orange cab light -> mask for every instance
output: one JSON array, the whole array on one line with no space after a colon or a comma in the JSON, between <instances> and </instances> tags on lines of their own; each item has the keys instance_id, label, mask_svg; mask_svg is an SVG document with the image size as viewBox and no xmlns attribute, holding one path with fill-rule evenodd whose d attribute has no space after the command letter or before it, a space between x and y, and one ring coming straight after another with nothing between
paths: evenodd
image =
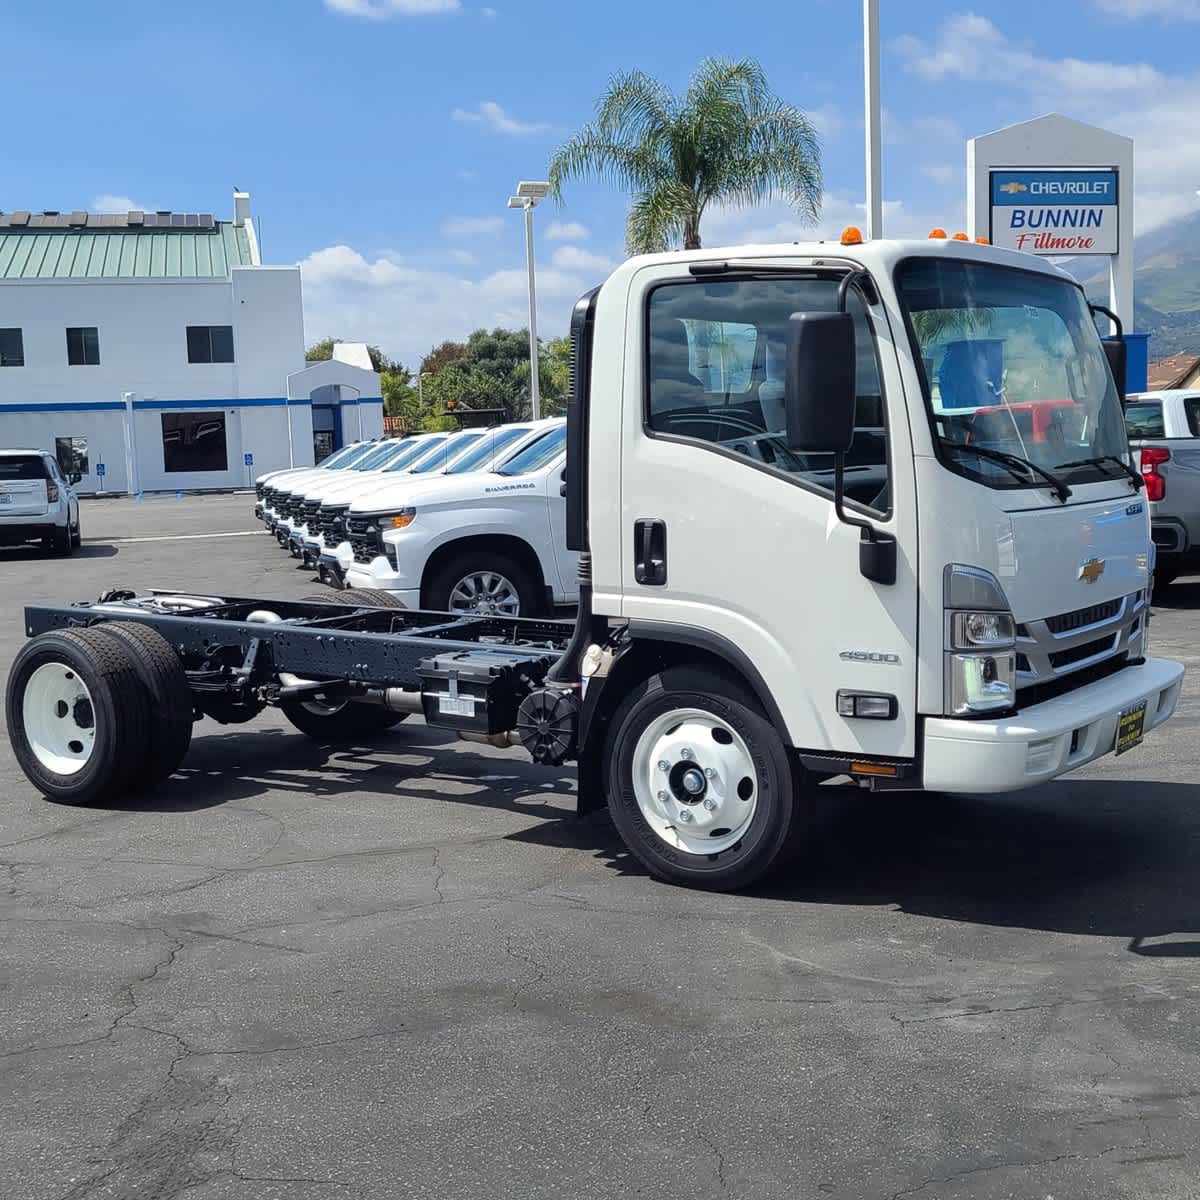
<instances>
[{"instance_id":1,"label":"orange cab light","mask_svg":"<svg viewBox=\"0 0 1200 1200\"><path fill-rule=\"evenodd\" d=\"M964 232L959 231L954 233L952 241L953 240L964 242L969 241L968 235Z\"/></svg>"},{"instance_id":2,"label":"orange cab light","mask_svg":"<svg viewBox=\"0 0 1200 1200\"><path fill-rule=\"evenodd\" d=\"M899 773L897 766L879 763L859 761L851 761L850 766L850 773L857 775L896 777Z\"/></svg>"},{"instance_id":3,"label":"orange cab light","mask_svg":"<svg viewBox=\"0 0 1200 1200\"><path fill-rule=\"evenodd\" d=\"M860 245L863 241L863 236L861 231L858 227L852 226L847 226L843 231L841 235L840 241L842 245Z\"/></svg>"},{"instance_id":4,"label":"orange cab light","mask_svg":"<svg viewBox=\"0 0 1200 1200\"><path fill-rule=\"evenodd\" d=\"M975 238L976 244L985 245L990 245L990 240L986 237L980 236Z\"/></svg>"},{"instance_id":5,"label":"orange cab light","mask_svg":"<svg viewBox=\"0 0 1200 1200\"><path fill-rule=\"evenodd\" d=\"M934 228L929 235L929 239L946 239L947 235L944 229L940 228Z\"/></svg>"}]
</instances>

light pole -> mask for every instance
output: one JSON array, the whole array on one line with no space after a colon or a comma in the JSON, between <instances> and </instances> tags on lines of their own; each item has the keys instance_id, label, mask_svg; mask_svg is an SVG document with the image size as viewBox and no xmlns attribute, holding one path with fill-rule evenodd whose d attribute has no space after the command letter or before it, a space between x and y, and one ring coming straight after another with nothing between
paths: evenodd
<instances>
[{"instance_id":1,"label":"light pole","mask_svg":"<svg viewBox=\"0 0 1200 1200\"><path fill-rule=\"evenodd\" d=\"M533 230L533 208L549 193L550 185L544 181L519 181L515 195L509 198L507 207L524 209L528 281L531 409L532 419L540 420L540 387L538 353L538 342L536 328L536 301Z\"/></svg>"},{"instance_id":2,"label":"light pole","mask_svg":"<svg viewBox=\"0 0 1200 1200\"><path fill-rule=\"evenodd\" d=\"M419 406L423 409L423 379L430 376L431 372L422 372L418 371L417 377L419 398Z\"/></svg>"},{"instance_id":3,"label":"light pole","mask_svg":"<svg viewBox=\"0 0 1200 1200\"><path fill-rule=\"evenodd\" d=\"M878 0L863 0L864 51L864 90L866 145L866 202L868 239L877 239L883 236L881 180L881 119L880 86L879 23Z\"/></svg>"}]
</instances>

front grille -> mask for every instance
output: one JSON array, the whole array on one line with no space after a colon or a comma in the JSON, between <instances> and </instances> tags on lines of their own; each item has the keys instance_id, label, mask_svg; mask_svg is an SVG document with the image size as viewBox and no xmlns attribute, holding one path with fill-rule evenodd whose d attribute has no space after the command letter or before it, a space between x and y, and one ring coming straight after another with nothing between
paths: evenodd
<instances>
[{"instance_id":1,"label":"front grille","mask_svg":"<svg viewBox=\"0 0 1200 1200\"><path fill-rule=\"evenodd\" d=\"M320 500L306 500L301 503L299 511L300 517L305 524L309 524L316 516L320 507Z\"/></svg>"},{"instance_id":2,"label":"front grille","mask_svg":"<svg viewBox=\"0 0 1200 1200\"><path fill-rule=\"evenodd\" d=\"M348 510L348 505L336 506L322 505L313 524L310 521L310 531L318 533L323 537L327 546L339 543L343 538L343 528L342 521Z\"/></svg>"},{"instance_id":3,"label":"front grille","mask_svg":"<svg viewBox=\"0 0 1200 1200\"><path fill-rule=\"evenodd\" d=\"M382 553L382 542L376 518L368 516L350 515L346 521L348 538L355 562L368 564Z\"/></svg>"},{"instance_id":4,"label":"front grille","mask_svg":"<svg viewBox=\"0 0 1200 1200\"><path fill-rule=\"evenodd\" d=\"M266 491L265 485L261 483L256 483L255 487L256 497L259 501L263 499Z\"/></svg>"},{"instance_id":5,"label":"front grille","mask_svg":"<svg viewBox=\"0 0 1200 1200\"><path fill-rule=\"evenodd\" d=\"M1055 616L1046 619L1046 625L1052 633L1059 635L1112 619L1120 612L1124 602L1123 598L1117 598L1109 601Z\"/></svg>"},{"instance_id":6,"label":"front grille","mask_svg":"<svg viewBox=\"0 0 1200 1200\"><path fill-rule=\"evenodd\" d=\"M1099 639L1094 640L1057 652L1053 652L1048 655L1050 665L1057 671L1067 666L1110 652L1115 648L1119 635L1107 635Z\"/></svg>"},{"instance_id":7,"label":"front grille","mask_svg":"<svg viewBox=\"0 0 1200 1200\"><path fill-rule=\"evenodd\" d=\"M1018 688L1016 695L1018 708L1023 709L1055 698L1078 688L1107 678L1130 664L1128 655L1120 655L1103 661L1058 679Z\"/></svg>"}]
</instances>

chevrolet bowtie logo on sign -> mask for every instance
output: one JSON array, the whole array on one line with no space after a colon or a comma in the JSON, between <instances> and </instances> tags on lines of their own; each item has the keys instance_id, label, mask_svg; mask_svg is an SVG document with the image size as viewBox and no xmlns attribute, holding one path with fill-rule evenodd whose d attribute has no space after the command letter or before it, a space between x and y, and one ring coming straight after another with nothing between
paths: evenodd
<instances>
[{"instance_id":1,"label":"chevrolet bowtie logo on sign","mask_svg":"<svg viewBox=\"0 0 1200 1200\"><path fill-rule=\"evenodd\" d=\"M1024 192L1028 190L1028 185L1017 181L1012 181L999 186L999 190L1004 193L1013 194Z\"/></svg>"},{"instance_id":2,"label":"chevrolet bowtie logo on sign","mask_svg":"<svg viewBox=\"0 0 1200 1200\"><path fill-rule=\"evenodd\" d=\"M1105 568L1105 560L1092 558L1083 563L1079 568L1078 579L1092 585L1103 575Z\"/></svg>"}]
</instances>

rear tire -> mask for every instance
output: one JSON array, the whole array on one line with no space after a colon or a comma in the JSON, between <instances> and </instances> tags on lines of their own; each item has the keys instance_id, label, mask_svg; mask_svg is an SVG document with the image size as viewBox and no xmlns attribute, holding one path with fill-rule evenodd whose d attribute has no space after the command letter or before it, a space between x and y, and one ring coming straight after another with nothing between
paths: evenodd
<instances>
[{"instance_id":1,"label":"rear tire","mask_svg":"<svg viewBox=\"0 0 1200 1200\"><path fill-rule=\"evenodd\" d=\"M396 596L382 589L354 588L341 591L338 595L346 597L345 603L354 604L364 607L372 607L396 609L401 609L405 607Z\"/></svg>"},{"instance_id":2,"label":"rear tire","mask_svg":"<svg viewBox=\"0 0 1200 1200\"><path fill-rule=\"evenodd\" d=\"M135 668L148 693L151 705L151 735L142 781L149 786L157 785L169 777L180 765L189 749L193 728L193 701L184 666L166 639L154 629L134 622L107 621L91 628L114 639L128 648Z\"/></svg>"},{"instance_id":3,"label":"rear tire","mask_svg":"<svg viewBox=\"0 0 1200 1200\"><path fill-rule=\"evenodd\" d=\"M81 523L81 519L78 515L71 533L72 543L74 548L79 548L82 544Z\"/></svg>"},{"instance_id":4,"label":"rear tire","mask_svg":"<svg viewBox=\"0 0 1200 1200\"><path fill-rule=\"evenodd\" d=\"M329 592L317 595L311 595L300 598L302 603L317 603L338 606L354 606L354 602L347 598L348 592L331 589Z\"/></svg>"},{"instance_id":5,"label":"rear tire","mask_svg":"<svg viewBox=\"0 0 1200 1200\"><path fill-rule=\"evenodd\" d=\"M628 850L652 875L671 883L722 891L745 888L767 874L791 848L805 824L791 762L781 738L750 695L734 681L694 667L674 667L653 676L631 693L614 714L607 752L609 765L608 804L612 818Z\"/></svg>"},{"instance_id":6,"label":"rear tire","mask_svg":"<svg viewBox=\"0 0 1200 1200\"><path fill-rule=\"evenodd\" d=\"M6 695L6 719L14 756L27 777L49 799L72 804L92 804L115 799L136 789L145 765L151 727L149 698L127 647L111 637L89 629L47 632L26 642L11 665Z\"/></svg>"},{"instance_id":7,"label":"rear tire","mask_svg":"<svg viewBox=\"0 0 1200 1200\"><path fill-rule=\"evenodd\" d=\"M525 568L506 555L490 551L466 551L452 559L437 572L422 590L422 604L427 610L453 612L464 615L536 616L541 606L536 587Z\"/></svg>"},{"instance_id":8,"label":"rear tire","mask_svg":"<svg viewBox=\"0 0 1200 1200\"><path fill-rule=\"evenodd\" d=\"M42 545L46 552L58 557L66 557L72 554L75 544L68 524L61 527L56 526L51 534L42 540Z\"/></svg>"},{"instance_id":9,"label":"rear tire","mask_svg":"<svg viewBox=\"0 0 1200 1200\"><path fill-rule=\"evenodd\" d=\"M379 736L405 720L409 714L392 712L387 708L350 701L337 705L326 704L323 700L316 699L308 701L291 700L280 703L280 710L290 723L301 732L318 741L343 742L355 742Z\"/></svg>"}]
</instances>

